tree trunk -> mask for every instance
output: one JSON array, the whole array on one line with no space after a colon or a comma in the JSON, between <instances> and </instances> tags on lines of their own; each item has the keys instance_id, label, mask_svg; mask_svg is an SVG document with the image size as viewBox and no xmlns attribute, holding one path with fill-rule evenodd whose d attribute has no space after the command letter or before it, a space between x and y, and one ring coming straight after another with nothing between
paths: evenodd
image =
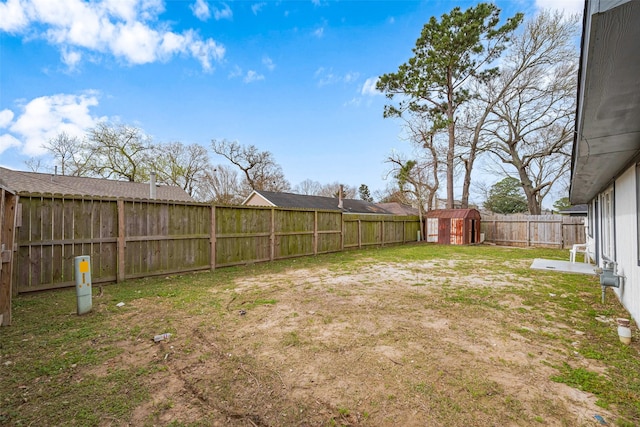
<instances>
[{"instance_id":1,"label":"tree trunk","mask_svg":"<svg viewBox=\"0 0 640 427\"><path fill-rule=\"evenodd\" d=\"M530 187L523 187L527 200L528 207L530 215L541 215L541 207L537 200L537 195L535 191Z\"/></svg>"},{"instance_id":2,"label":"tree trunk","mask_svg":"<svg viewBox=\"0 0 640 427\"><path fill-rule=\"evenodd\" d=\"M468 208L468 202L470 189L471 179L471 174L473 162L475 159L475 153L473 154L470 153L469 159L465 163L465 174L463 184L461 204L461 208L466 209Z\"/></svg>"},{"instance_id":3,"label":"tree trunk","mask_svg":"<svg viewBox=\"0 0 640 427\"><path fill-rule=\"evenodd\" d=\"M516 141L509 145L509 149L511 157L511 163L517 170L523 190L527 199L528 210L530 215L541 215L541 206L537 199L537 192L534 187L530 178L527 173L527 169L520 156L517 150L518 144L517 145L518 139Z\"/></svg>"},{"instance_id":4,"label":"tree trunk","mask_svg":"<svg viewBox=\"0 0 640 427\"><path fill-rule=\"evenodd\" d=\"M454 167L455 145L455 127L453 101L454 103L451 71L449 71L448 80L448 98L447 111L449 144L447 152L446 164L447 192L447 200L446 205L447 209L453 209L454 205Z\"/></svg>"},{"instance_id":5,"label":"tree trunk","mask_svg":"<svg viewBox=\"0 0 640 427\"><path fill-rule=\"evenodd\" d=\"M531 215L541 215L541 208L540 204L537 199L537 191L535 190L531 181L527 174L527 171L523 167L519 167L518 170L522 187L526 196L529 213Z\"/></svg>"},{"instance_id":6,"label":"tree trunk","mask_svg":"<svg viewBox=\"0 0 640 427\"><path fill-rule=\"evenodd\" d=\"M446 205L447 209L453 209L454 205L454 165L455 143L455 133L453 121L449 123L449 146L447 152L446 164L447 194L447 200Z\"/></svg>"}]
</instances>

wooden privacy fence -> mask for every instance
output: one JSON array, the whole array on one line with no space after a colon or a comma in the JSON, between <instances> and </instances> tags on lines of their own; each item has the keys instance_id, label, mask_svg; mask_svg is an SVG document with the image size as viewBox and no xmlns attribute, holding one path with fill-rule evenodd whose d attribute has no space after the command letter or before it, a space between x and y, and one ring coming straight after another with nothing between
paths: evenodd
<instances>
[{"instance_id":1,"label":"wooden privacy fence","mask_svg":"<svg viewBox=\"0 0 640 427\"><path fill-rule=\"evenodd\" d=\"M16 211L18 196L0 186L0 326L7 326L11 324L11 305L13 290L12 277L12 259L15 235Z\"/></svg>"},{"instance_id":2,"label":"wooden privacy fence","mask_svg":"<svg viewBox=\"0 0 640 427\"><path fill-rule=\"evenodd\" d=\"M584 224L584 217L573 217L561 215L495 215L482 217L481 229L486 242L510 246L533 247L571 248L573 244L585 243L586 238Z\"/></svg>"},{"instance_id":3,"label":"wooden privacy fence","mask_svg":"<svg viewBox=\"0 0 640 427\"><path fill-rule=\"evenodd\" d=\"M213 269L220 267L340 251L345 249L406 243L416 241L420 223L417 216L405 216L344 214L338 211L320 211L280 208L231 206L213 206L205 204L146 200L124 200L33 194L20 196L14 262L14 293L74 286L74 256L91 255L92 283L116 282L132 278Z\"/></svg>"}]
</instances>

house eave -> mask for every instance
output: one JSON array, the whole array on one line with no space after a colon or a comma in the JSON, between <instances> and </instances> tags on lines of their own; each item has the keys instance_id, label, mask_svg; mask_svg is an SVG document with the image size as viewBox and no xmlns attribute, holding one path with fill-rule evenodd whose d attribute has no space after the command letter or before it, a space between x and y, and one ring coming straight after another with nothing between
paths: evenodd
<instances>
[{"instance_id":1,"label":"house eave","mask_svg":"<svg viewBox=\"0 0 640 427\"><path fill-rule=\"evenodd\" d=\"M631 0L586 0L579 81L578 101L572 163L570 198L572 204L588 203L640 155L640 50L637 46L640 34L640 2Z\"/></svg>"}]
</instances>

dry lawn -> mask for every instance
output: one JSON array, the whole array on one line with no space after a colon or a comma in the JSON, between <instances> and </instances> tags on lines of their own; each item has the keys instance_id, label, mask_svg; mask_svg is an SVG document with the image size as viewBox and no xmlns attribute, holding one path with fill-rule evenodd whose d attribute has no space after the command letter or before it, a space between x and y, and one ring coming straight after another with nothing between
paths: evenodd
<instances>
[{"instance_id":1,"label":"dry lawn","mask_svg":"<svg viewBox=\"0 0 640 427\"><path fill-rule=\"evenodd\" d=\"M10 425L94 425L347 426L596 426L594 415L633 424L633 413L622 416L615 404L602 404L595 395L552 380L566 366L606 378L609 366L584 350L594 336L577 310L594 309L605 323L621 312L615 301L600 305L596 278L528 270L536 251L479 247L446 250L440 257L421 257L421 251L440 251L434 246L414 246L336 255L207 273L140 281L104 287L104 296L94 298L94 312L84 319L74 316L69 291L20 297L10 335L3 331L0 363L2 375L24 375L8 386L11 394L1 399L0 420ZM37 309L34 301L50 295L65 311L52 315L51 322L58 324L47 343L20 320ZM48 357L58 358L60 366L28 376L26 363L12 345L19 341ZM86 414L66 389L73 384L78 391L121 394L125 402L104 405L94 398ZM85 330L80 348L65 339L70 330ZM150 338L161 332L172 332L170 340L156 343ZM98 391L103 378L116 383L111 391ZM612 323L608 346L619 347ZM56 411L47 406L50 401L64 408ZM87 362L81 353L95 355ZM637 358L636 342L630 348ZM92 328L81 326L90 319ZM121 300L125 307L114 307Z\"/></svg>"}]
</instances>

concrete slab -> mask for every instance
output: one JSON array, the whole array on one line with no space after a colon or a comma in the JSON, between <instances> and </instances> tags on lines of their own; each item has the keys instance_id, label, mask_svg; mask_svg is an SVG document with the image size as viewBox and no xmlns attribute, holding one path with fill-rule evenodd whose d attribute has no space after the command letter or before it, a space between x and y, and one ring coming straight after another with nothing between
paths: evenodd
<instances>
[{"instance_id":1,"label":"concrete slab","mask_svg":"<svg viewBox=\"0 0 640 427\"><path fill-rule=\"evenodd\" d=\"M534 269L550 271L555 271L567 273L572 273L594 275L596 266L588 263L572 263L567 261L553 260L541 259L535 258L530 268Z\"/></svg>"}]
</instances>

